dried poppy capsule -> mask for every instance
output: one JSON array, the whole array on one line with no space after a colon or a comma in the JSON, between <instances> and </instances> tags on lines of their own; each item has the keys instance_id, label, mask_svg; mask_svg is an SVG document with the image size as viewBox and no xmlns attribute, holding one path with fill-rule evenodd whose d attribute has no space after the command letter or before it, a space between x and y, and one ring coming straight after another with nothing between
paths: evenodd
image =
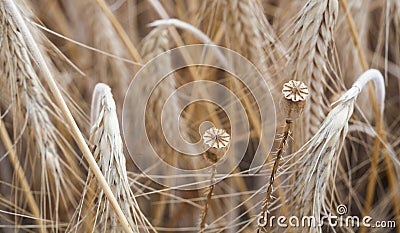
<instances>
[{"instance_id":1,"label":"dried poppy capsule","mask_svg":"<svg viewBox=\"0 0 400 233\"><path fill-rule=\"evenodd\" d=\"M206 152L205 157L208 161L212 163L216 163L224 154L225 153L227 148L230 141L230 135L223 129L218 129L214 127L212 127L204 132L203 137L203 141L209 148L210 149Z\"/></svg>"},{"instance_id":2,"label":"dried poppy capsule","mask_svg":"<svg viewBox=\"0 0 400 233\"><path fill-rule=\"evenodd\" d=\"M227 146L230 140L230 137L228 133L223 129L218 129L214 127L212 127L204 132L203 137L203 139L204 143L211 147L218 149L219 149L223 148Z\"/></svg>"},{"instance_id":3,"label":"dried poppy capsule","mask_svg":"<svg viewBox=\"0 0 400 233\"><path fill-rule=\"evenodd\" d=\"M283 92L283 98L280 103L280 107L283 114L286 120L294 120L298 118L302 113L306 103L306 100L309 94L308 87L304 83L300 81L291 80L283 85L282 94Z\"/></svg>"}]
</instances>

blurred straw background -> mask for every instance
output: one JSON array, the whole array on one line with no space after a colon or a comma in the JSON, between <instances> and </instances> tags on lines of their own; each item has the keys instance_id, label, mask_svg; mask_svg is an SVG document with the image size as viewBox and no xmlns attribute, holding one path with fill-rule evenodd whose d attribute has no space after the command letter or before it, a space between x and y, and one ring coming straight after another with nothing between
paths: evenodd
<instances>
[{"instance_id":1,"label":"blurred straw background","mask_svg":"<svg viewBox=\"0 0 400 233\"><path fill-rule=\"evenodd\" d=\"M397 228L335 227L336 232L400 232L400 0L298 0L67 0L0 0L0 9L0 232L122 232L128 229L133 232L260 232L335 232L330 226L294 229L284 229L274 226L258 230L257 219L262 208L277 149L284 149L273 187L268 214L290 216L337 214L336 208L340 203L346 206L349 215L396 222ZM300 80L309 87L309 95L303 114L292 125L283 148L276 148L283 133L284 117L277 106L276 142L270 154L265 150L266 162L258 173L250 175L248 171L254 151L264 144L261 134L260 112L250 90L228 73L207 67L195 67L178 71L159 85L149 100L146 118L149 140L157 146L157 153L167 156L166 162L188 167L203 167L210 164L206 158L196 165L181 158L181 154L168 145L160 129L161 111L170 91L194 80L210 80L230 88L241 101L248 115L251 132L245 156L233 173L223 180L199 190L178 190L158 184L142 174L125 148L121 135L121 116L125 94L135 74L151 59L172 48L199 43L210 43L232 49L251 61L261 73L270 87L275 103L280 102L282 85L290 80ZM230 133L230 119L222 109L207 102L198 102L182 110L181 126L184 137L193 142L202 139L197 130L202 122L209 121ZM386 95L383 114L379 111L382 106L372 85L367 85L356 100L332 106L363 72L370 68L378 69L384 77ZM165 111L167 121L179 111L179 99L174 99L176 106ZM66 106L80 129L77 133L68 117ZM158 69L164 69L172 64L169 59L163 59ZM104 180L100 181L96 172L91 170L97 163ZM174 174L164 173L170 185L174 186ZM135 122L135 111L129 118ZM60 96L65 100L65 106L60 103ZM92 163L86 159L90 155L94 159ZM116 198L109 202L109 194Z\"/></svg>"}]
</instances>

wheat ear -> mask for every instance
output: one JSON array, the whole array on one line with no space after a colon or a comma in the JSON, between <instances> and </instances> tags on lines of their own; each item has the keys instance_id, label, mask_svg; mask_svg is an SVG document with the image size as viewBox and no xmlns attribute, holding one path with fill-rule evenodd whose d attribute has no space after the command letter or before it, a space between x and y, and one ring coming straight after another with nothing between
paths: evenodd
<instances>
[{"instance_id":1,"label":"wheat ear","mask_svg":"<svg viewBox=\"0 0 400 233\"><path fill-rule=\"evenodd\" d=\"M54 96L55 100L65 117L75 139L85 158L88 162L95 175L116 212L121 223L126 232L132 232L130 226L109 187L105 179L95 161L86 142L73 117L68 107L59 90L51 72L47 65L45 60L42 55L37 44L27 26L18 8L12 0L4 0L4 7L9 11L12 18L19 29L25 42L34 59L37 63L41 70L44 78Z\"/></svg>"},{"instance_id":2,"label":"wheat ear","mask_svg":"<svg viewBox=\"0 0 400 233\"><path fill-rule=\"evenodd\" d=\"M106 84L97 84L94 91L92 103L93 108L91 118L92 124L90 141L94 147L93 155L112 190L114 196L118 198L118 202L126 216L131 227L137 232L139 232L139 227L144 227L148 233L148 227L151 227L139 208L138 204L130 188L126 171L126 163L122 145L122 139L120 135L119 124L116 112L116 106L111 93L111 89ZM100 231L118 231L119 222L115 214L111 209L109 202L105 200L101 188L97 188L97 207L96 220L100 225ZM90 171L88 177L92 177Z\"/></svg>"},{"instance_id":3,"label":"wheat ear","mask_svg":"<svg viewBox=\"0 0 400 233\"><path fill-rule=\"evenodd\" d=\"M56 132L55 127L51 121L48 112L49 107L45 101L47 97L46 92L41 85L38 77L35 72L30 58L28 45L25 41L12 12L5 2L1 2L1 10L2 33L4 36L1 42L2 47L1 56L1 61L4 66L3 72L13 97L18 106L14 106L16 109L22 105L21 111L29 124L29 128L32 130L35 137L37 151L40 155L42 171L41 178L42 190L46 190L48 182L47 170L54 178L54 183L56 187L55 196L56 200L55 207L55 222L56 228L59 221L58 211L59 205L59 191L62 183L64 183L60 162L60 158L56 149ZM41 207L42 215L46 206L45 195L42 195Z\"/></svg>"},{"instance_id":4,"label":"wheat ear","mask_svg":"<svg viewBox=\"0 0 400 233\"><path fill-rule=\"evenodd\" d=\"M224 15L228 28L228 32L231 38L228 47L230 47L241 52L243 56L247 57L258 65L258 61L263 60L264 58L263 48L262 46L264 43L261 32L260 33L259 23L255 14L257 5L257 1L253 0L234 0L230 1L225 1L226 6ZM233 38L235 38L235 44L233 44Z\"/></svg>"},{"instance_id":5,"label":"wheat ear","mask_svg":"<svg viewBox=\"0 0 400 233\"><path fill-rule=\"evenodd\" d=\"M258 18L257 19L260 8L256 0L241 0L225 1L221 1L227 6L224 10L224 18L226 30L227 47L235 50L255 64L255 65L262 73L267 83L271 80L269 80L268 70L265 66L265 54L263 50L264 39L261 33L261 27ZM251 101L248 97L245 89L241 83L235 79L233 79L232 84L238 91L237 95L243 100L245 106L248 111L248 116L251 123L255 129L261 129L262 125L257 115L257 111ZM267 154L267 149L264 143L261 143L261 149ZM256 130L256 134L259 140L261 140L261 134L259 130Z\"/></svg>"},{"instance_id":6,"label":"wheat ear","mask_svg":"<svg viewBox=\"0 0 400 233\"><path fill-rule=\"evenodd\" d=\"M305 82L309 86L310 92L314 93L310 97L309 103L306 107L305 112L305 119L304 123L306 131L306 140L316 133L324 117L324 106L326 106L324 99L325 98L324 87L329 79L327 76L329 76L328 66L326 61L329 61L328 51L333 41L333 33L338 12L338 0L309 0L303 9L299 13L297 18L293 34L294 41L289 51L291 52L293 67L291 78Z\"/></svg>"}]
</instances>

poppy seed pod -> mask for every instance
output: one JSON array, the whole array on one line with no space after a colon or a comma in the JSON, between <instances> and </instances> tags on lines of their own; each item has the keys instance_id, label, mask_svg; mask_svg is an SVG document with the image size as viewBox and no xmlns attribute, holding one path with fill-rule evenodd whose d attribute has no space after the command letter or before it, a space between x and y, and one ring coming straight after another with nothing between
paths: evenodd
<instances>
[{"instance_id":1,"label":"poppy seed pod","mask_svg":"<svg viewBox=\"0 0 400 233\"><path fill-rule=\"evenodd\" d=\"M302 81L291 80L284 84L282 89L283 97L280 103L280 108L286 120L294 120L300 117L304 109L309 92L308 88Z\"/></svg>"},{"instance_id":2,"label":"poppy seed pod","mask_svg":"<svg viewBox=\"0 0 400 233\"><path fill-rule=\"evenodd\" d=\"M227 151L230 140L230 135L223 129L218 129L214 127L212 127L204 132L203 137L203 141L206 146L207 144L208 150L205 155L206 160L213 164L217 162L225 153Z\"/></svg>"}]
</instances>

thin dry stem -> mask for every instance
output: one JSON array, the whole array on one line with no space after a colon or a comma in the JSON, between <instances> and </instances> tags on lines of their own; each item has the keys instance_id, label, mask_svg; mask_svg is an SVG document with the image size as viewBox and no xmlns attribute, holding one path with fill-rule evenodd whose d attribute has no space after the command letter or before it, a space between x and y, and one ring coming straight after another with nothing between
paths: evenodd
<instances>
[{"instance_id":1,"label":"thin dry stem","mask_svg":"<svg viewBox=\"0 0 400 233\"><path fill-rule=\"evenodd\" d=\"M286 120L285 122L283 135L281 139L280 140L277 152L276 151L276 156L270 176L266 194L262 207L262 210L260 214L260 218L263 218L265 222L266 220L267 222L267 212L271 203L271 199L273 188L275 177L279 167L279 163L281 158L284 151L285 145L287 145L288 137L289 139L290 129L293 121L291 120ZM263 230L263 226L259 226L257 230L257 232L259 232Z\"/></svg>"},{"instance_id":2,"label":"thin dry stem","mask_svg":"<svg viewBox=\"0 0 400 233\"><path fill-rule=\"evenodd\" d=\"M8 152L8 157L14 169L17 178L20 183L25 196L26 200L34 218L35 218L38 225L41 226L43 225L41 218L40 210L33 195L30 186L23 168L21 165L16 153L14 149L10 138L4 124L3 120L0 117L0 137L4 145ZM46 232L45 229L41 228L41 232Z\"/></svg>"},{"instance_id":3,"label":"thin dry stem","mask_svg":"<svg viewBox=\"0 0 400 233\"><path fill-rule=\"evenodd\" d=\"M127 48L130 54L134 60L135 61L140 63L141 62L141 58L138 51L135 47L130 39L124 29L108 7L105 1L103 0L96 0L97 3L101 9L110 21L118 34L123 42Z\"/></svg>"},{"instance_id":4,"label":"thin dry stem","mask_svg":"<svg viewBox=\"0 0 400 233\"><path fill-rule=\"evenodd\" d=\"M212 166L211 170L210 183L211 183L207 189L206 199L203 210L202 211L200 223L200 233L204 233L204 231L206 227L206 223L208 211L211 204L212 194L213 196L213 191L215 187L215 181L214 181L216 170L215 166Z\"/></svg>"}]
</instances>

